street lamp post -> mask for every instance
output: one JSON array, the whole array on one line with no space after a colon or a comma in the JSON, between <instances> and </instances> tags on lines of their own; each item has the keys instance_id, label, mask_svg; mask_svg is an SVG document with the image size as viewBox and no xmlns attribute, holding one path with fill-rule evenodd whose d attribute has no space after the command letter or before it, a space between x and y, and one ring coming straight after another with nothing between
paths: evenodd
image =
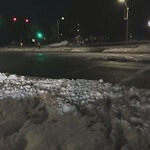
<instances>
[{"instance_id":1,"label":"street lamp post","mask_svg":"<svg viewBox=\"0 0 150 150\"><path fill-rule=\"evenodd\" d=\"M57 23L57 37L59 43L60 37L60 20L58 18ZM64 20L66 18L62 17L61 16L61 20Z\"/></svg>"},{"instance_id":2,"label":"street lamp post","mask_svg":"<svg viewBox=\"0 0 150 150\"><path fill-rule=\"evenodd\" d=\"M120 3L124 3L124 4L126 8L124 19L125 21L126 19L126 43L128 40L129 35L128 37L129 31L129 7L126 2L125 0L119 0Z\"/></svg>"}]
</instances>

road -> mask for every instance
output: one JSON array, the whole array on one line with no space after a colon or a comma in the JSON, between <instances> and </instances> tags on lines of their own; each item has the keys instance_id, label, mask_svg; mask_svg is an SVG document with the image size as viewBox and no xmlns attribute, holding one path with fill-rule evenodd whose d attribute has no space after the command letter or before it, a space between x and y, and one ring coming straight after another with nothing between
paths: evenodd
<instances>
[{"instance_id":1,"label":"road","mask_svg":"<svg viewBox=\"0 0 150 150\"><path fill-rule=\"evenodd\" d=\"M130 62L105 61L101 59L93 59L98 53L73 53L53 52L54 53L43 52L0 52L0 72L6 72L20 75L24 75L38 77L43 77L57 79L61 78L76 79L80 79L97 80L102 79L106 82L109 82L115 84L120 84L130 86L135 86L141 88L150 88L150 68L149 64Z\"/></svg>"}]
</instances>

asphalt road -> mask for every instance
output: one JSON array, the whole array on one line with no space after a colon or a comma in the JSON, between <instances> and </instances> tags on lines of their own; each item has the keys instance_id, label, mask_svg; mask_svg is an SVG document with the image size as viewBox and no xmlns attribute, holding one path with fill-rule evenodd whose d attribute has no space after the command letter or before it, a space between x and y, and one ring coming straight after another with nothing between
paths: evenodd
<instances>
[{"instance_id":1,"label":"asphalt road","mask_svg":"<svg viewBox=\"0 0 150 150\"><path fill-rule=\"evenodd\" d=\"M62 53L58 52L54 53L42 52L0 52L0 72L11 73L20 75L24 75L38 77L43 77L57 79L61 78L76 79L82 79L97 80L102 79L106 82L109 82L115 84L121 84L129 86L135 86L141 88L150 88L150 68L149 64L130 62L105 61L103 60L93 59L94 54L96 57L97 53Z\"/></svg>"}]
</instances>

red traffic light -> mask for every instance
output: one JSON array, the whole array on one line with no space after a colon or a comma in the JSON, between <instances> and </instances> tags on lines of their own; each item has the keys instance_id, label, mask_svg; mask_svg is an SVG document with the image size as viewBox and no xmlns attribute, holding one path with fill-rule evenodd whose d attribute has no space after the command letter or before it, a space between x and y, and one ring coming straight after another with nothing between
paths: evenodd
<instances>
[{"instance_id":1,"label":"red traffic light","mask_svg":"<svg viewBox=\"0 0 150 150\"><path fill-rule=\"evenodd\" d=\"M14 16L13 21L17 21L17 18L15 17Z\"/></svg>"},{"instance_id":2,"label":"red traffic light","mask_svg":"<svg viewBox=\"0 0 150 150\"><path fill-rule=\"evenodd\" d=\"M25 22L28 23L29 21L29 19L25 19Z\"/></svg>"},{"instance_id":3,"label":"red traffic light","mask_svg":"<svg viewBox=\"0 0 150 150\"><path fill-rule=\"evenodd\" d=\"M13 17L13 20L14 22L18 20L17 19L16 17Z\"/></svg>"}]
</instances>

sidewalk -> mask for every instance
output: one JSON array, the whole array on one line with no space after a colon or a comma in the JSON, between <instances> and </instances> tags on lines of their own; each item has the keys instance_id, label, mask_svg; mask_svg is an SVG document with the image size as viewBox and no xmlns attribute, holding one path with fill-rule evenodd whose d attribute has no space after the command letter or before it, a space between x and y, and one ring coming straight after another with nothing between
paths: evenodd
<instances>
[{"instance_id":1,"label":"sidewalk","mask_svg":"<svg viewBox=\"0 0 150 150\"><path fill-rule=\"evenodd\" d=\"M150 44L146 44L148 45L143 45L139 46L136 48L121 48L107 49L103 51L101 55L102 55L103 58L109 60L124 61L130 61L135 62L133 61L137 62L150 63Z\"/></svg>"}]
</instances>

